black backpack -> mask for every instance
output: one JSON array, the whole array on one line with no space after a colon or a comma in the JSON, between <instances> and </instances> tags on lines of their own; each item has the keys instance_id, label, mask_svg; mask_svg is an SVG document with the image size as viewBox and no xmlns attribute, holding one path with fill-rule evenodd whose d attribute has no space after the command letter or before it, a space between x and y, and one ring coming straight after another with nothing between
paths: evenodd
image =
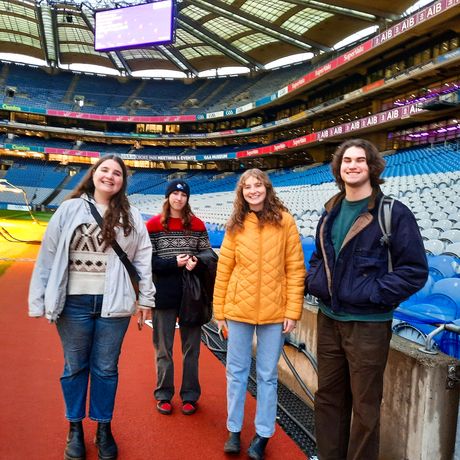
<instances>
[{"instance_id":1,"label":"black backpack","mask_svg":"<svg viewBox=\"0 0 460 460\"><path fill-rule=\"evenodd\" d=\"M384 195L381 200L379 205L378 212L378 219L379 225L383 235L380 240L381 244L387 246L388 254L388 271L390 274L393 270L393 268L390 248L391 242L391 224L392 210L394 203L395 199L388 196Z\"/></svg>"}]
</instances>

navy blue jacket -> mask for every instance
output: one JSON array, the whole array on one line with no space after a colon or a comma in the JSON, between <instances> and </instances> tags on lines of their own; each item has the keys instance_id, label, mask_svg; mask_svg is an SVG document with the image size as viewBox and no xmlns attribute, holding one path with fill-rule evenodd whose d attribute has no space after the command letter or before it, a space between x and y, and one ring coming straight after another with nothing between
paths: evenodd
<instances>
[{"instance_id":1,"label":"navy blue jacket","mask_svg":"<svg viewBox=\"0 0 460 460\"><path fill-rule=\"evenodd\" d=\"M316 239L316 249L311 258L310 265L306 280L306 291L318 298L335 312L363 315L388 312L394 309L403 301L423 287L428 277L427 261L421 236L414 214L402 203L395 200L392 212L390 248L394 272L388 273L388 247L381 242L382 234L378 221L378 205L383 196L378 186L373 192L369 200L368 206L364 208L346 235L337 259L331 237L332 225L340 210L340 204L344 197L344 193L337 194L325 204L325 211L318 224Z\"/></svg>"}]
</instances>

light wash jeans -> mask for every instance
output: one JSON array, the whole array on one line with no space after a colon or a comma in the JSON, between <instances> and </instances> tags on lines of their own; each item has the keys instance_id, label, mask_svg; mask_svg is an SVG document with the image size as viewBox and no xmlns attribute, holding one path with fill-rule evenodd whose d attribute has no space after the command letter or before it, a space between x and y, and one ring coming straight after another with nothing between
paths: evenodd
<instances>
[{"instance_id":1,"label":"light wash jeans","mask_svg":"<svg viewBox=\"0 0 460 460\"><path fill-rule=\"evenodd\" d=\"M112 419L114 404L118 381L118 361L124 336L129 325L130 317L104 318L100 317L103 295L72 295L67 297L63 311L56 324L63 345L65 363L61 383L66 409L66 418L73 422L80 421L85 417L88 382L90 377L90 394L89 415L91 419L100 422L108 422Z\"/></svg>"},{"instance_id":2,"label":"light wash jeans","mask_svg":"<svg viewBox=\"0 0 460 460\"><path fill-rule=\"evenodd\" d=\"M282 332L283 323L256 325L228 320L228 339L226 373L227 377L227 429L231 432L240 432L243 424L245 399L251 362L253 337L255 331L257 338L256 364L257 380L257 401L255 423L256 433L263 437L270 437L274 434L277 408L278 363L284 342L284 336Z\"/></svg>"}]
</instances>

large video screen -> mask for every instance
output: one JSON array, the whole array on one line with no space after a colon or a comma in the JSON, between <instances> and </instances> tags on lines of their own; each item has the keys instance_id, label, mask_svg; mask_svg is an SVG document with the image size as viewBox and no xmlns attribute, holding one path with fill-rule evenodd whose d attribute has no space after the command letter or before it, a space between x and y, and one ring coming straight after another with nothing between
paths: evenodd
<instances>
[{"instance_id":1,"label":"large video screen","mask_svg":"<svg viewBox=\"0 0 460 460\"><path fill-rule=\"evenodd\" d=\"M172 43L174 39L174 0L161 0L152 3L142 4L121 8L99 11L95 12L95 44L94 46L96 51L108 51L141 47L155 45Z\"/></svg>"}]
</instances>

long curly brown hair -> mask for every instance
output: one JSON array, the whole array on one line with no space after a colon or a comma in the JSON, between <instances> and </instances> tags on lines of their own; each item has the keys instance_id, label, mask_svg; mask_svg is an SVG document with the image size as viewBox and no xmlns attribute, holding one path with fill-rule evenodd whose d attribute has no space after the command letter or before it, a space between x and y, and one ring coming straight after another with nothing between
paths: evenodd
<instances>
[{"instance_id":1,"label":"long curly brown hair","mask_svg":"<svg viewBox=\"0 0 460 460\"><path fill-rule=\"evenodd\" d=\"M121 158L115 155L108 155L101 158L93 165L89 169L81 181L75 188L65 199L78 198L85 194L91 197L94 197L95 188L93 178L93 174L99 167L103 163L108 160L112 160L118 163L122 171L123 181L121 189L111 197L106 213L104 215L102 231L102 236L105 243L110 245L116 238L115 227L123 227L125 237L129 235L133 229L133 224L130 212L130 205L126 195L128 171L126 166Z\"/></svg>"},{"instance_id":2,"label":"long curly brown hair","mask_svg":"<svg viewBox=\"0 0 460 460\"><path fill-rule=\"evenodd\" d=\"M169 201L169 196L165 198L163 205L160 221L162 225L165 230L169 230L168 226L169 220L171 216L171 207ZM182 214L181 218L184 229L189 230L191 227L192 218L194 215L189 204L188 199L187 202L182 210Z\"/></svg>"},{"instance_id":3,"label":"long curly brown hair","mask_svg":"<svg viewBox=\"0 0 460 460\"><path fill-rule=\"evenodd\" d=\"M277 226L281 225L283 211L287 212L288 210L275 193L273 186L267 174L257 168L253 168L246 171L242 174L237 184L235 192L236 194L233 206L233 210L226 227L227 230L232 232L242 230L244 226L244 220L250 209L249 205L243 195L243 188L247 179L252 177L260 181L266 187L266 197L264 201L263 209L257 213L259 221L259 226L264 226L266 224L271 224Z\"/></svg>"}]
</instances>

